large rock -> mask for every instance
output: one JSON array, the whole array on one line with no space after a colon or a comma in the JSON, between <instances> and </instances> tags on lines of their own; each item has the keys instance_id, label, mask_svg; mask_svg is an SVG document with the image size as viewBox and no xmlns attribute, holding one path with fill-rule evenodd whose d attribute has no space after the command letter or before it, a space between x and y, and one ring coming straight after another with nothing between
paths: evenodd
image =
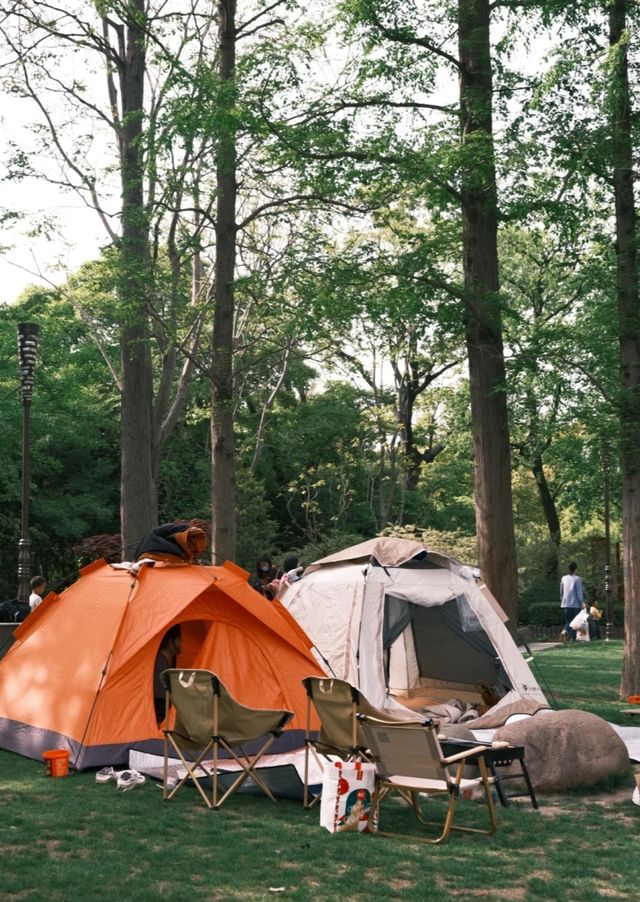
<instances>
[{"instance_id":1,"label":"large rock","mask_svg":"<svg viewBox=\"0 0 640 902\"><path fill-rule=\"evenodd\" d=\"M556 792L571 788L588 786L615 775L628 771L630 763L626 746L612 727L603 719L593 714L576 710L563 710L541 713L500 728L495 732L494 740L505 740L513 745L524 746L526 764L534 787L537 792Z\"/></svg>"}]
</instances>

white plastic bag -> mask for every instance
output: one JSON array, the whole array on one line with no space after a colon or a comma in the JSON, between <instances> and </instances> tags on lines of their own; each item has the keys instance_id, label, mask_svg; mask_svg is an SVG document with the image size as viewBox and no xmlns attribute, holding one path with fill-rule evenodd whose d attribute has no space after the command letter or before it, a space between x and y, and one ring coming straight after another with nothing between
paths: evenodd
<instances>
[{"instance_id":1,"label":"white plastic bag","mask_svg":"<svg viewBox=\"0 0 640 902\"><path fill-rule=\"evenodd\" d=\"M323 778L320 811L320 825L330 832L368 832L371 798L375 784L375 765L361 761L347 762L339 761L332 764L325 765Z\"/></svg>"},{"instance_id":2,"label":"white plastic bag","mask_svg":"<svg viewBox=\"0 0 640 902\"><path fill-rule=\"evenodd\" d=\"M575 630L581 639L588 638L588 622L589 616L587 610L581 610L573 619L570 623L570 627Z\"/></svg>"}]
</instances>

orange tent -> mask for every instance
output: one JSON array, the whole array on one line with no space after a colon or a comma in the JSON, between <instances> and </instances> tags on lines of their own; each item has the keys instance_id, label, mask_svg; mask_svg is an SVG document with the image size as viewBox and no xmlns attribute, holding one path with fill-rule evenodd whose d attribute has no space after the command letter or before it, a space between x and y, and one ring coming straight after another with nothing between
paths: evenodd
<instances>
[{"instance_id":1,"label":"orange tent","mask_svg":"<svg viewBox=\"0 0 640 902\"><path fill-rule=\"evenodd\" d=\"M302 747L307 697L300 681L309 674L322 675L306 635L279 604L272 604L246 584L247 573L233 564L217 567L185 563L143 563L137 573L99 561L83 569L78 581L58 596L51 593L14 633L15 643L0 663L0 747L38 759L47 748L69 749L74 768L126 763L130 747L152 752L161 751L162 733L156 725L153 694L153 667L162 637L171 626L180 623L183 647L177 666L215 670L235 698L251 707L288 709L296 714L274 751Z\"/></svg>"}]
</instances>

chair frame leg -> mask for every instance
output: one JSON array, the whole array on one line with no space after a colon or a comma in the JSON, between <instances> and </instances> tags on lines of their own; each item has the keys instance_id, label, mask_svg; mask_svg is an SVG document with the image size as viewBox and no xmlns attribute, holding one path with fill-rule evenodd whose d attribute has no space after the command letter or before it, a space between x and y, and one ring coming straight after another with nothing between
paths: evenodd
<instances>
[{"instance_id":1,"label":"chair frame leg","mask_svg":"<svg viewBox=\"0 0 640 902\"><path fill-rule=\"evenodd\" d=\"M324 764L315 748L314 749L313 740L309 739L305 741L305 757L303 806L307 811L316 806L321 801L321 793L311 799L309 791L309 755L313 754L315 761L320 767L324 767Z\"/></svg>"},{"instance_id":2,"label":"chair frame leg","mask_svg":"<svg viewBox=\"0 0 640 902\"><path fill-rule=\"evenodd\" d=\"M208 808L218 810L222 805L240 786L250 776L268 798L275 802L275 797L264 779L255 768L276 737L271 735L255 755L248 757L241 748L239 754L220 738L213 738L193 762L185 758L180 747L172 735L168 731L165 735L165 758L163 794L163 800L171 800L187 781L191 780ZM220 796L218 782L220 767L220 750L222 746L241 768L236 778ZM177 754L186 770L184 777L169 791L167 786L168 768L168 748L169 742ZM197 768L201 768L203 777L210 777L212 784L210 798L205 792L198 777ZM211 773L201 765L211 749L213 753L213 767Z\"/></svg>"},{"instance_id":3,"label":"chair frame leg","mask_svg":"<svg viewBox=\"0 0 640 902\"><path fill-rule=\"evenodd\" d=\"M202 763L206 755L212 747L211 741L198 756L196 760L192 762L186 759L171 733L167 731L165 735L169 742L176 752L187 772L177 784L169 791L167 786L168 766L168 746L165 752L165 780L163 792L163 800L171 800L188 780L191 779L203 800L208 808L213 808L212 803L203 789L197 777L197 770ZM206 770L202 768L203 776L209 776Z\"/></svg>"},{"instance_id":4,"label":"chair frame leg","mask_svg":"<svg viewBox=\"0 0 640 902\"><path fill-rule=\"evenodd\" d=\"M481 757L478 761L481 784L483 788L489 819L489 829L464 826L454 823L459 797L459 791L465 766L465 761L458 765L455 778L449 790L449 801L444 822L427 821L422 815L419 804L420 792L381 781L374 792L370 813L370 822L376 825L372 831L381 836L400 838L436 845L444 842L452 831L489 835L493 835L497 828L495 809L491 788L492 783L486 763ZM406 800L409 792L411 805L418 822L425 826L437 826L441 831L440 835L434 838L415 835L400 834L382 831L378 829L380 803L390 792L397 792ZM435 792L423 793L428 796L441 795L445 790Z\"/></svg>"}]
</instances>

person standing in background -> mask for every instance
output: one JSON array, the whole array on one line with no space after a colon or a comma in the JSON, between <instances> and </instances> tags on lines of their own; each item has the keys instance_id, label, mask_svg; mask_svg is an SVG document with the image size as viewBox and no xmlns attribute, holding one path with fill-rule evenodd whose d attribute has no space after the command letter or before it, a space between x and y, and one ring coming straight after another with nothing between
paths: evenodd
<instances>
[{"instance_id":1,"label":"person standing in background","mask_svg":"<svg viewBox=\"0 0 640 902\"><path fill-rule=\"evenodd\" d=\"M41 576L35 576L30 580L31 593L29 599L29 604L31 612L32 612L42 603L46 582L45 578Z\"/></svg>"},{"instance_id":2,"label":"person standing in background","mask_svg":"<svg viewBox=\"0 0 640 902\"><path fill-rule=\"evenodd\" d=\"M562 642L568 639L572 642L576 642L576 631L569 625L584 605L584 595L582 581L576 572L577 566L576 562L571 562L568 567L568 573L563 576L560 583L560 593L561 605L564 615L564 625L561 635Z\"/></svg>"}]
</instances>

